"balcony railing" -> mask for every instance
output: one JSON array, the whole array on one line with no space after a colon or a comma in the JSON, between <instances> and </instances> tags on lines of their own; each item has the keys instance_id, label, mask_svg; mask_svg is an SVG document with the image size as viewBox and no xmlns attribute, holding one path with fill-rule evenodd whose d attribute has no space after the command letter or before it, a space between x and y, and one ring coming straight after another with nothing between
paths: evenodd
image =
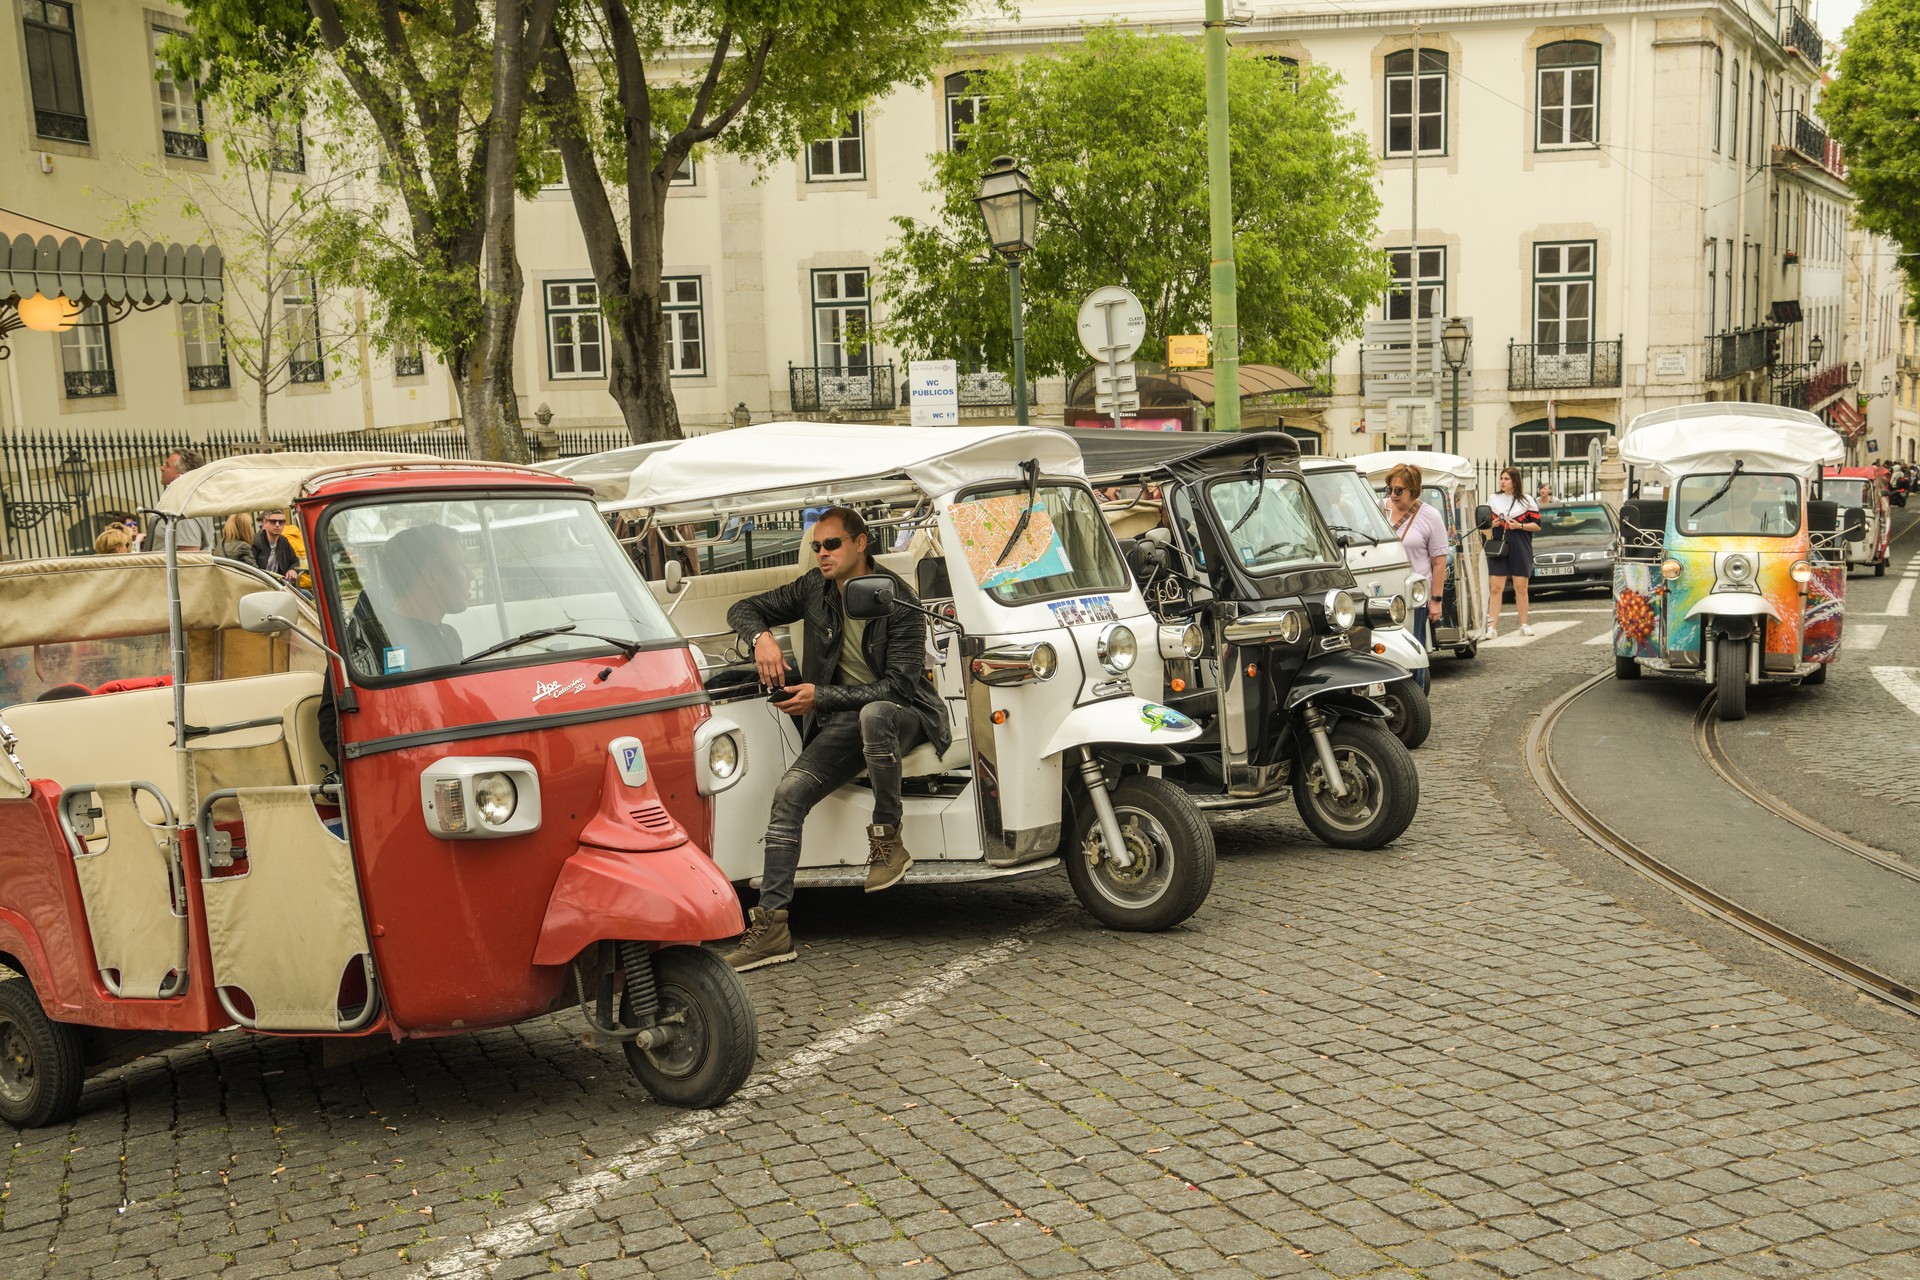
<instances>
[{"instance_id":1,"label":"balcony railing","mask_svg":"<svg viewBox=\"0 0 1920 1280\"><path fill-rule=\"evenodd\" d=\"M1785 113L1783 136L1788 146L1794 151L1838 177L1845 178L1845 169L1842 149L1817 122L1803 112L1791 111Z\"/></svg>"},{"instance_id":2,"label":"balcony railing","mask_svg":"<svg viewBox=\"0 0 1920 1280\"><path fill-rule=\"evenodd\" d=\"M1848 386L1849 370L1847 364L1835 364L1807 378L1793 378L1778 384L1775 393L1775 402L1788 407L1806 410L1813 410L1844 390Z\"/></svg>"},{"instance_id":3,"label":"balcony railing","mask_svg":"<svg viewBox=\"0 0 1920 1280\"><path fill-rule=\"evenodd\" d=\"M394 361L394 377L399 378L424 376L425 367L423 353L416 352L409 354L396 354Z\"/></svg>"},{"instance_id":4,"label":"balcony railing","mask_svg":"<svg viewBox=\"0 0 1920 1280\"><path fill-rule=\"evenodd\" d=\"M1817 70L1821 67L1824 45L1823 38L1816 27L1796 8L1789 8L1782 17L1780 39L1783 48L1797 52L1809 65Z\"/></svg>"},{"instance_id":5,"label":"balcony railing","mask_svg":"<svg viewBox=\"0 0 1920 1280\"><path fill-rule=\"evenodd\" d=\"M208 160L208 147L204 135L163 129L164 152L168 157L201 160Z\"/></svg>"},{"instance_id":6,"label":"balcony railing","mask_svg":"<svg viewBox=\"0 0 1920 1280\"><path fill-rule=\"evenodd\" d=\"M997 370L963 371L958 374L958 402L961 409L993 409L1012 406L1014 402L1014 383L1010 376ZM1037 399L1036 384L1030 379L1027 389L1028 404L1033 404Z\"/></svg>"},{"instance_id":7,"label":"balcony railing","mask_svg":"<svg viewBox=\"0 0 1920 1280\"><path fill-rule=\"evenodd\" d=\"M192 391L223 390L232 387L229 365L221 364L186 367L188 389Z\"/></svg>"},{"instance_id":8,"label":"balcony railing","mask_svg":"<svg viewBox=\"0 0 1920 1280\"><path fill-rule=\"evenodd\" d=\"M1710 380L1730 379L1746 372L1764 367L1767 362L1770 329L1757 327L1706 337L1706 377Z\"/></svg>"},{"instance_id":9,"label":"balcony railing","mask_svg":"<svg viewBox=\"0 0 1920 1280\"><path fill-rule=\"evenodd\" d=\"M39 137L85 144L89 140L88 120L84 115L78 115L43 109L35 109L35 130Z\"/></svg>"},{"instance_id":10,"label":"balcony railing","mask_svg":"<svg viewBox=\"0 0 1920 1280\"><path fill-rule=\"evenodd\" d=\"M790 395L793 411L799 413L860 413L892 411L898 402L892 362L838 368L815 366L789 366Z\"/></svg>"},{"instance_id":11,"label":"balcony railing","mask_svg":"<svg viewBox=\"0 0 1920 1280\"><path fill-rule=\"evenodd\" d=\"M289 174L304 174L306 170L306 160L303 142L296 142L287 146L275 146L269 149L269 163L272 170Z\"/></svg>"},{"instance_id":12,"label":"balcony railing","mask_svg":"<svg viewBox=\"0 0 1920 1280\"><path fill-rule=\"evenodd\" d=\"M298 384L311 384L324 383L326 378L323 360L309 360L295 359L289 362L289 381Z\"/></svg>"},{"instance_id":13,"label":"balcony railing","mask_svg":"<svg viewBox=\"0 0 1920 1280\"><path fill-rule=\"evenodd\" d=\"M1509 389L1518 391L1616 387L1621 385L1621 340L1583 343L1530 344L1509 343Z\"/></svg>"},{"instance_id":14,"label":"balcony railing","mask_svg":"<svg viewBox=\"0 0 1920 1280\"><path fill-rule=\"evenodd\" d=\"M114 396L117 392L117 382L113 369L98 370L64 371L65 394L67 398L76 399Z\"/></svg>"}]
</instances>

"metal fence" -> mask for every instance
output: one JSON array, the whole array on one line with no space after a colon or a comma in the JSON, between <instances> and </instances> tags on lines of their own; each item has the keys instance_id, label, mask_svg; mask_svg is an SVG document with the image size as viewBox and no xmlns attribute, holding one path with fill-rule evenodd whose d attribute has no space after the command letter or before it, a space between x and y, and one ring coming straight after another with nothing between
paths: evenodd
<instances>
[{"instance_id":1,"label":"metal fence","mask_svg":"<svg viewBox=\"0 0 1920 1280\"><path fill-rule=\"evenodd\" d=\"M866 415L894 410L898 403L894 367L891 361L846 367L808 366L789 365L790 402L795 413L818 413L830 418L837 414Z\"/></svg>"},{"instance_id":2,"label":"metal fence","mask_svg":"<svg viewBox=\"0 0 1920 1280\"><path fill-rule=\"evenodd\" d=\"M1621 339L1580 343L1526 344L1515 342L1509 344L1509 390L1543 390L1617 387L1621 385Z\"/></svg>"},{"instance_id":3,"label":"metal fence","mask_svg":"<svg viewBox=\"0 0 1920 1280\"><path fill-rule=\"evenodd\" d=\"M1552 501L1562 501L1596 493L1591 470L1585 460L1554 463L1538 462L1518 462L1511 464L1481 460L1474 463L1478 479L1478 490L1481 502L1489 501L1490 496L1499 492L1499 473L1508 465L1516 465L1523 474L1525 491L1529 497L1536 496L1542 482L1549 484Z\"/></svg>"},{"instance_id":4,"label":"metal fence","mask_svg":"<svg viewBox=\"0 0 1920 1280\"><path fill-rule=\"evenodd\" d=\"M1764 367L1767 363L1772 329L1763 326L1708 336L1706 340L1707 358L1706 378L1710 380L1725 380L1746 372Z\"/></svg>"},{"instance_id":5,"label":"metal fence","mask_svg":"<svg viewBox=\"0 0 1920 1280\"><path fill-rule=\"evenodd\" d=\"M15 559L90 553L97 535L109 522L154 506L161 492L160 465L172 451L188 448L207 460L260 451L253 433L137 433L22 432L0 436L0 554ZM374 450L463 459L470 457L464 432L451 427L407 433L355 432L276 435L276 448L301 450ZM582 456L630 443L624 429L557 431L560 457Z\"/></svg>"}]
</instances>

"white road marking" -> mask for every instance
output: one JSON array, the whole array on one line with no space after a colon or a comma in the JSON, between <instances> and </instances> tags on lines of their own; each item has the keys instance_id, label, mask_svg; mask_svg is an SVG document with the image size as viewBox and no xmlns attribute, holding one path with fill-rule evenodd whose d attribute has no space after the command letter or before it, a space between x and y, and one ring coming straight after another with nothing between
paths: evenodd
<instances>
[{"instance_id":1,"label":"white road marking","mask_svg":"<svg viewBox=\"0 0 1920 1280\"><path fill-rule=\"evenodd\" d=\"M599 1162L598 1167L555 1189L544 1201L469 1239L468 1245L431 1262L419 1276L483 1278L509 1257L524 1255L628 1183L647 1176L678 1157L691 1144L749 1115L764 1097L788 1092L823 1073L836 1058L885 1033L916 1011L936 1001L979 972L1007 960L1027 947L1032 936L1053 927L1068 913L1063 908L994 943L957 960L879 1008L799 1050L773 1070L755 1075L723 1107L690 1113L679 1123L663 1128Z\"/></svg>"},{"instance_id":2,"label":"white road marking","mask_svg":"<svg viewBox=\"0 0 1920 1280\"><path fill-rule=\"evenodd\" d=\"M1609 629L1585 641L1586 646L1612 645L1614 639L1614 631L1610 627Z\"/></svg>"},{"instance_id":3,"label":"white road marking","mask_svg":"<svg viewBox=\"0 0 1920 1280\"><path fill-rule=\"evenodd\" d=\"M1920 715L1920 681L1915 681L1914 669L1892 666L1870 668L1873 675L1890 693L1916 715Z\"/></svg>"},{"instance_id":4,"label":"white road marking","mask_svg":"<svg viewBox=\"0 0 1920 1280\"><path fill-rule=\"evenodd\" d=\"M1920 582L1920 553L1910 559L1901 579L1889 600L1886 610L1864 615L1882 617L1905 617L1909 615L1916 584Z\"/></svg>"},{"instance_id":5,"label":"white road marking","mask_svg":"<svg viewBox=\"0 0 1920 1280\"><path fill-rule=\"evenodd\" d=\"M1862 652L1876 650L1883 640L1889 624L1860 622L1844 628L1843 635L1843 648Z\"/></svg>"},{"instance_id":6,"label":"white road marking","mask_svg":"<svg viewBox=\"0 0 1920 1280\"><path fill-rule=\"evenodd\" d=\"M1611 614L1613 610L1612 606L1582 607L1549 607L1533 604L1529 611L1530 617L1549 615L1572 615Z\"/></svg>"},{"instance_id":7,"label":"white road marking","mask_svg":"<svg viewBox=\"0 0 1920 1280\"><path fill-rule=\"evenodd\" d=\"M1532 626L1535 634L1530 636L1520 634L1517 621L1509 619L1506 623L1510 629L1502 632L1497 638L1481 641L1481 649L1492 648L1521 647L1558 632L1580 625L1574 621L1562 621L1540 622Z\"/></svg>"}]
</instances>

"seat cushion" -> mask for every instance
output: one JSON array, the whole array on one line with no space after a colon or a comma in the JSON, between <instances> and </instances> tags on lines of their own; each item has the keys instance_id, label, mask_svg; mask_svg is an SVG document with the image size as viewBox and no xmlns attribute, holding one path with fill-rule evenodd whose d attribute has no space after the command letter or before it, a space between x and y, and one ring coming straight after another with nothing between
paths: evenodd
<instances>
[{"instance_id":1,"label":"seat cushion","mask_svg":"<svg viewBox=\"0 0 1920 1280\"><path fill-rule=\"evenodd\" d=\"M967 738L962 734L955 737L945 753L936 752L931 743L922 743L907 754L902 761L902 777L918 777L957 771L969 767L971 763L971 755Z\"/></svg>"}]
</instances>

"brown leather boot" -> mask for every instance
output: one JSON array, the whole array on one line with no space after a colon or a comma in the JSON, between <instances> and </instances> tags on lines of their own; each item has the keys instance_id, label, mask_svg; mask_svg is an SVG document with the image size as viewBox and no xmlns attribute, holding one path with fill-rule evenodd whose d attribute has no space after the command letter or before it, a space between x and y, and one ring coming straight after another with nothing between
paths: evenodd
<instances>
[{"instance_id":1,"label":"brown leather boot","mask_svg":"<svg viewBox=\"0 0 1920 1280\"><path fill-rule=\"evenodd\" d=\"M864 890L870 894L889 888L901 881L914 861L903 844L898 826L875 824L868 827L870 846L869 867Z\"/></svg>"},{"instance_id":2,"label":"brown leather boot","mask_svg":"<svg viewBox=\"0 0 1920 1280\"><path fill-rule=\"evenodd\" d=\"M750 911L748 925L735 948L725 956L726 962L736 971L742 972L795 959L797 954L794 948L788 924L788 910L771 911L755 905Z\"/></svg>"}]
</instances>

